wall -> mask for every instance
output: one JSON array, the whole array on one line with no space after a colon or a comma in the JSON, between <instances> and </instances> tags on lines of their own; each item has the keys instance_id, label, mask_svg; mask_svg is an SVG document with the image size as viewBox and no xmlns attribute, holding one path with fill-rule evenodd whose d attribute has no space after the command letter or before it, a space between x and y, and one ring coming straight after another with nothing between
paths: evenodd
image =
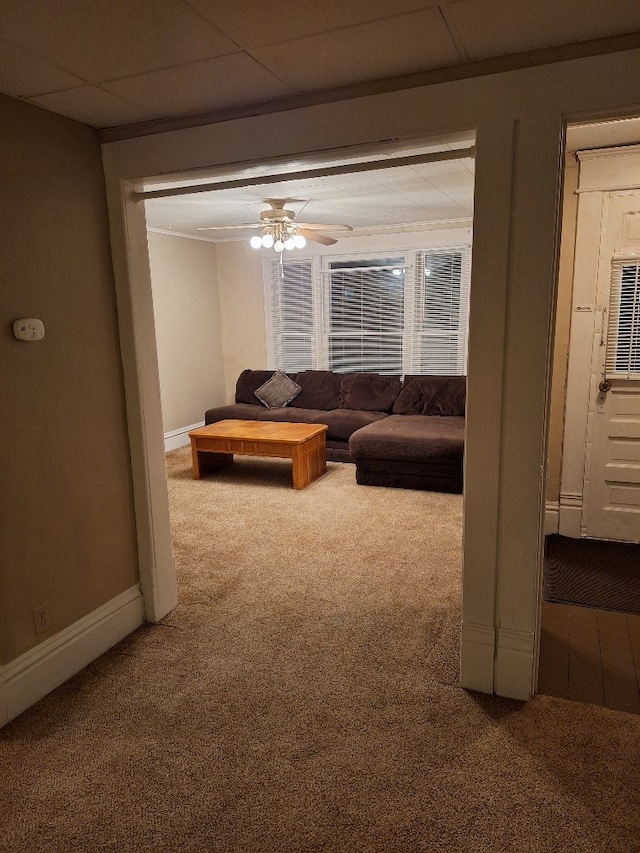
<instances>
[{"instance_id":1,"label":"wall","mask_svg":"<svg viewBox=\"0 0 640 853\"><path fill-rule=\"evenodd\" d=\"M164 434L204 421L205 410L225 402L219 295L218 291L216 245L210 242L150 232L148 238Z\"/></svg>"},{"instance_id":2,"label":"wall","mask_svg":"<svg viewBox=\"0 0 640 853\"><path fill-rule=\"evenodd\" d=\"M273 256L273 250L253 250L246 240L241 242L227 242L218 244L218 271L222 312L223 342L227 402L233 402L236 381L243 368L259 369L273 367L267 361L262 260ZM354 236L342 237L335 246L319 248L310 243L297 255L307 257L312 255L339 256L352 254L382 252L386 253L411 248L471 245L471 229L466 222L467 227L428 230L369 236Z\"/></svg>"},{"instance_id":3,"label":"wall","mask_svg":"<svg viewBox=\"0 0 640 853\"><path fill-rule=\"evenodd\" d=\"M2 488L0 495L0 662L7 663L130 588L138 579L136 540L122 370L100 148L90 128L0 95L0 184L3 190L0 211L0 295L1 304L0 359L3 374L0 449ZM43 319L46 337L40 342L19 342L12 335L12 320L25 316ZM49 608L50 629L36 636L32 610L44 604Z\"/></svg>"},{"instance_id":4,"label":"wall","mask_svg":"<svg viewBox=\"0 0 640 853\"><path fill-rule=\"evenodd\" d=\"M262 285L262 266L260 254L242 242L222 242L217 247L221 313L222 317L222 344L224 360L224 373L226 392L226 402L234 402L236 379L244 368L260 369L266 366L266 341L264 319L264 301Z\"/></svg>"}]
</instances>

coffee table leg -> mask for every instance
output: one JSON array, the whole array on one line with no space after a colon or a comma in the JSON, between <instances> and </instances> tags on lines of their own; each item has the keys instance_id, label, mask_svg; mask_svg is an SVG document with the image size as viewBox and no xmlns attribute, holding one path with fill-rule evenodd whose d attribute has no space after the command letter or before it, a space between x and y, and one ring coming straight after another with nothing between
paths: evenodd
<instances>
[{"instance_id":1,"label":"coffee table leg","mask_svg":"<svg viewBox=\"0 0 640 853\"><path fill-rule=\"evenodd\" d=\"M292 448L293 478L293 489L303 489L326 471L326 450L324 433Z\"/></svg>"},{"instance_id":2,"label":"coffee table leg","mask_svg":"<svg viewBox=\"0 0 640 853\"><path fill-rule=\"evenodd\" d=\"M299 490L305 488L310 482L308 467L306 463L306 454L304 450L304 445L295 445L292 449L292 468L293 488Z\"/></svg>"},{"instance_id":3,"label":"coffee table leg","mask_svg":"<svg viewBox=\"0 0 640 853\"><path fill-rule=\"evenodd\" d=\"M192 473L193 479L200 479L205 476L228 466L233 462L233 454L204 451L198 449L194 439L192 439Z\"/></svg>"}]
</instances>

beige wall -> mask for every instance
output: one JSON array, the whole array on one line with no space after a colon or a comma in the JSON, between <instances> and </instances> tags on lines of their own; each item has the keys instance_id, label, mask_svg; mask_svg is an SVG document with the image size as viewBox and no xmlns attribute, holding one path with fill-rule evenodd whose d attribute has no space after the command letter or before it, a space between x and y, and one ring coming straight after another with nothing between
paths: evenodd
<instances>
[{"instance_id":1,"label":"beige wall","mask_svg":"<svg viewBox=\"0 0 640 853\"><path fill-rule=\"evenodd\" d=\"M565 403L571 312L577 209L578 164L574 154L569 154L566 160L562 221L555 331L552 372L549 425L547 482L546 493L547 500L555 502L559 501L562 457Z\"/></svg>"},{"instance_id":2,"label":"beige wall","mask_svg":"<svg viewBox=\"0 0 640 853\"><path fill-rule=\"evenodd\" d=\"M206 409L225 402L219 297L218 293L216 244L209 242L149 232L149 250L164 434L203 421Z\"/></svg>"},{"instance_id":3,"label":"beige wall","mask_svg":"<svg viewBox=\"0 0 640 853\"><path fill-rule=\"evenodd\" d=\"M2 487L0 494L0 662L5 663L87 614L136 583L138 578L131 475L124 408L123 383L100 148L91 129L0 95L0 169L2 193L0 212L0 295L3 317L0 338L0 361L3 375L0 456ZM43 319L46 337L40 342L19 342L12 335L12 320L25 316ZM48 633L36 637L32 609L47 604L52 624Z\"/></svg>"},{"instance_id":4,"label":"beige wall","mask_svg":"<svg viewBox=\"0 0 640 853\"><path fill-rule=\"evenodd\" d=\"M262 283L262 265L260 254L241 242L218 243L218 275L222 321L222 343L226 392L226 402L233 402L234 398L236 381L240 372L245 368L258 369L266 368L266 341L264 321L264 301Z\"/></svg>"}]
</instances>

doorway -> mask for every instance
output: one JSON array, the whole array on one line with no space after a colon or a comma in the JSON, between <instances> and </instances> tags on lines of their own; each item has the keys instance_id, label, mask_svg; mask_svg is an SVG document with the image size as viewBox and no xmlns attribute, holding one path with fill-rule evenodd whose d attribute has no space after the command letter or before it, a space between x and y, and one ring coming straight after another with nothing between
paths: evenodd
<instances>
[{"instance_id":1,"label":"doorway","mask_svg":"<svg viewBox=\"0 0 640 853\"><path fill-rule=\"evenodd\" d=\"M547 483L547 534L538 691L640 713L639 679L640 669L640 581L634 568L640 561L640 444L640 293L638 284L640 263L640 187L636 178L640 164L640 126L636 119L569 128L567 175L563 226L564 260L561 264L551 418L550 473L558 478Z\"/></svg>"}]
</instances>

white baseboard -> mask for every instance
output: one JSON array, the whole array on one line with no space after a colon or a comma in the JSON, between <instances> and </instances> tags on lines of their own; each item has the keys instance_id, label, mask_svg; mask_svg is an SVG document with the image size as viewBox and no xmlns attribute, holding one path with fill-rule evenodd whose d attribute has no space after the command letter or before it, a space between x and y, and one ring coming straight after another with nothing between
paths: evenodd
<instances>
[{"instance_id":1,"label":"white baseboard","mask_svg":"<svg viewBox=\"0 0 640 853\"><path fill-rule=\"evenodd\" d=\"M581 494L573 493L561 493L560 497L559 514L559 532L561 535L573 538L580 538L582 534L582 523L583 501Z\"/></svg>"},{"instance_id":2,"label":"white baseboard","mask_svg":"<svg viewBox=\"0 0 640 853\"><path fill-rule=\"evenodd\" d=\"M545 535L556 534L559 532L559 501L547 501L545 505Z\"/></svg>"},{"instance_id":3,"label":"white baseboard","mask_svg":"<svg viewBox=\"0 0 640 853\"><path fill-rule=\"evenodd\" d=\"M193 424L168 432L164 434L165 452L168 452L190 444L190 440L188 436L188 432L197 428L204 426L204 421Z\"/></svg>"},{"instance_id":4,"label":"white baseboard","mask_svg":"<svg viewBox=\"0 0 640 853\"><path fill-rule=\"evenodd\" d=\"M493 626L475 624L463 621L461 629L461 683L464 688L490 694L494 692L494 666L495 644L495 630Z\"/></svg>"},{"instance_id":5,"label":"white baseboard","mask_svg":"<svg viewBox=\"0 0 640 853\"><path fill-rule=\"evenodd\" d=\"M75 623L27 652L0 669L0 728L79 671L145 622L144 602L139 586L135 585Z\"/></svg>"},{"instance_id":6,"label":"white baseboard","mask_svg":"<svg viewBox=\"0 0 640 853\"><path fill-rule=\"evenodd\" d=\"M514 629L498 628L497 635L495 670L495 693L500 696L527 701L533 696L533 671L535 651L535 636L533 632Z\"/></svg>"}]
</instances>

